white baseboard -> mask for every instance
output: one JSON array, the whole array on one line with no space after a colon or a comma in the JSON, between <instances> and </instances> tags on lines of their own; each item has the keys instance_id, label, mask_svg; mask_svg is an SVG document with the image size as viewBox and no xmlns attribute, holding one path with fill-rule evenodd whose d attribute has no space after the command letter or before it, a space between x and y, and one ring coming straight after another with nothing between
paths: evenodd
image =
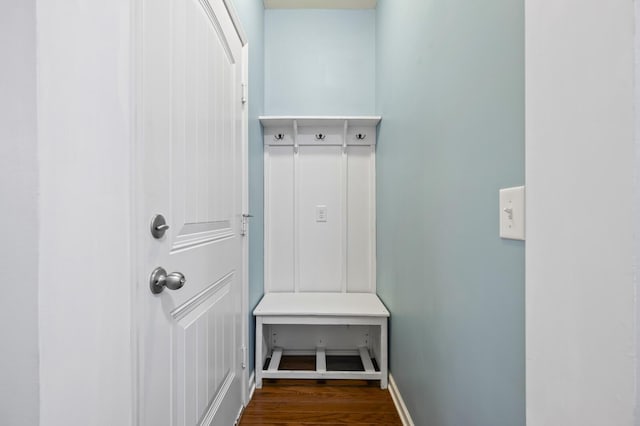
<instances>
[{"instance_id":1,"label":"white baseboard","mask_svg":"<svg viewBox=\"0 0 640 426\"><path fill-rule=\"evenodd\" d=\"M247 406L251 399L252 399L256 389L255 378L255 369L251 374L249 378L248 387L249 391L248 396Z\"/></svg>"},{"instance_id":2,"label":"white baseboard","mask_svg":"<svg viewBox=\"0 0 640 426\"><path fill-rule=\"evenodd\" d=\"M389 374L389 384L388 388L399 415L404 426L415 426L415 425L406 406L397 386L396 382L391 374Z\"/></svg>"},{"instance_id":3,"label":"white baseboard","mask_svg":"<svg viewBox=\"0 0 640 426\"><path fill-rule=\"evenodd\" d=\"M244 412L244 411L249 404L254 394L255 390L255 374L253 371L249 378L248 383L248 390L249 388L248 397L246 403L240 409L235 421L234 426L238 426L241 418Z\"/></svg>"}]
</instances>

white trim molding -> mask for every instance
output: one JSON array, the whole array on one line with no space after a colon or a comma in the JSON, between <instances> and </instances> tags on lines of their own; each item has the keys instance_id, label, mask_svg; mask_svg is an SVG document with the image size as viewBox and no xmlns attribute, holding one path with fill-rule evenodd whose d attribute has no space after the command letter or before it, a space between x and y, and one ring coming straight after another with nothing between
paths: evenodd
<instances>
[{"instance_id":1,"label":"white trim molding","mask_svg":"<svg viewBox=\"0 0 640 426\"><path fill-rule=\"evenodd\" d=\"M222 0L227 10L243 46L246 46L248 42L248 38L241 23L239 16L234 6L232 1L228 0Z\"/></svg>"},{"instance_id":2,"label":"white trim molding","mask_svg":"<svg viewBox=\"0 0 640 426\"><path fill-rule=\"evenodd\" d=\"M403 426L415 426L415 425L406 406L398 388L393 376L389 373L389 391L397 410L402 422Z\"/></svg>"},{"instance_id":3,"label":"white trim molding","mask_svg":"<svg viewBox=\"0 0 640 426\"><path fill-rule=\"evenodd\" d=\"M256 373L252 372L249 378L247 383L244 384L248 390L248 396L244 404L242 405L234 423L234 426L238 426L240 424L242 417L248 406L254 394L255 390L255 374Z\"/></svg>"},{"instance_id":4,"label":"white trim molding","mask_svg":"<svg viewBox=\"0 0 640 426\"><path fill-rule=\"evenodd\" d=\"M256 389L255 380L255 368L254 370L249 377L248 384L248 389L249 389L247 402L246 407L252 399L254 395Z\"/></svg>"},{"instance_id":5,"label":"white trim molding","mask_svg":"<svg viewBox=\"0 0 640 426\"><path fill-rule=\"evenodd\" d=\"M375 9L377 6L377 0L264 0L264 7L274 9Z\"/></svg>"}]
</instances>

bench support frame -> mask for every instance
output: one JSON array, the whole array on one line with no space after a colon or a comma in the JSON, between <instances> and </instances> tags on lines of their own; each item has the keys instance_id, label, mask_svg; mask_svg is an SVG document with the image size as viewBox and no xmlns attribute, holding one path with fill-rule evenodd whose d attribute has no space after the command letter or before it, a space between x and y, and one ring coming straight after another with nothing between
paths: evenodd
<instances>
[{"instance_id":1,"label":"bench support frame","mask_svg":"<svg viewBox=\"0 0 640 426\"><path fill-rule=\"evenodd\" d=\"M387 317L357 316L327 316L273 315L256 315L256 347L255 354L256 388L261 390L263 379L347 379L380 380L380 387L385 390L388 386L387 329ZM371 325L380 330L380 336L376 336L373 351L380 370L375 372L369 351L366 347L353 348L360 357L366 371L326 371L326 355L332 352L324 348L316 348L316 371L278 370L281 357L287 350L278 347L270 348L263 334L265 325L278 325L280 324L313 325ZM269 351L272 351L270 364L264 369L264 364L269 355Z\"/></svg>"}]
</instances>

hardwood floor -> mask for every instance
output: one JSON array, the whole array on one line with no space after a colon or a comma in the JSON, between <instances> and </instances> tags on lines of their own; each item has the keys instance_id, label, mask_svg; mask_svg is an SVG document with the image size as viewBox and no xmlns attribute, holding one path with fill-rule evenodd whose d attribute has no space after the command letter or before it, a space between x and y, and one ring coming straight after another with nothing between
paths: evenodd
<instances>
[{"instance_id":1,"label":"hardwood floor","mask_svg":"<svg viewBox=\"0 0 640 426\"><path fill-rule=\"evenodd\" d=\"M241 418L240 425L285 426L305 426L350 425L354 426L377 425L402 425L388 390L380 390L378 381L340 380L319 381L315 380L264 380L262 389L257 390Z\"/></svg>"}]
</instances>

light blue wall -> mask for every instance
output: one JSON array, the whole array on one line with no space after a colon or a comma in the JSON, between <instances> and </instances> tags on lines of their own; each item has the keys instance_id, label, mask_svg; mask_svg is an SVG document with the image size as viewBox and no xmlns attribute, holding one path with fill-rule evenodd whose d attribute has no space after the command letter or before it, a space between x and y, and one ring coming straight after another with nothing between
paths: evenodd
<instances>
[{"instance_id":1,"label":"light blue wall","mask_svg":"<svg viewBox=\"0 0 640 426\"><path fill-rule=\"evenodd\" d=\"M379 0L377 14L377 112L383 116L377 148L378 291L391 312L390 368L416 424L435 426L516 426L525 424L524 370L524 244L498 238L498 188L524 184L524 35L523 0L464 1L460 0Z\"/></svg>"},{"instance_id":2,"label":"light blue wall","mask_svg":"<svg viewBox=\"0 0 640 426\"><path fill-rule=\"evenodd\" d=\"M375 109L374 93L375 13L371 11L324 11L264 10L262 2L257 0L233 0L249 42L249 195L250 213L254 215L250 222L249 273L249 307L251 312L263 294L263 240L264 236L263 191L263 152L262 129L257 116L264 114L372 114ZM325 76L337 78L332 86L321 88L315 100L305 92L309 80L316 80L312 74L319 70L310 70L306 78L291 79L291 75L272 74L277 79L265 82L266 69L272 49L277 44L267 35L275 32L268 30L274 16L278 17L277 33L286 40L282 43L290 47L286 59L292 67L298 61L296 55L309 54L308 49L300 50L306 45L316 45L322 54L343 56L347 58L355 58L365 63L368 70L364 78L345 69L343 62L330 62L324 69ZM314 32L307 34L305 44L299 41L299 21L324 21L325 30L331 29L334 34L340 33L346 44L330 45L325 33ZM265 106L267 93L273 93L273 84L285 84L289 94L289 103L278 109L267 110ZM327 94L329 89L341 95L349 87L356 88L350 91L351 107L345 108L345 103L336 102ZM254 354L254 339L255 321L250 313L249 354ZM250 369L254 369L254 358L250 355ZM357 62L355 67L365 66ZM336 83L340 89L333 88ZM356 25L352 26L352 18ZM266 39L272 40L269 44Z\"/></svg>"},{"instance_id":3,"label":"light blue wall","mask_svg":"<svg viewBox=\"0 0 640 426\"><path fill-rule=\"evenodd\" d=\"M373 114L375 109L375 10L296 10L270 9L265 11L265 112L271 115L354 115Z\"/></svg>"},{"instance_id":4,"label":"light blue wall","mask_svg":"<svg viewBox=\"0 0 640 426\"><path fill-rule=\"evenodd\" d=\"M254 339L255 321L251 313L263 294L263 163L263 151L262 128L257 117L263 113L264 99L264 27L263 2L258 0L233 0L235 6L248 39L249 53L249 151L249 211L255 216L250 220L249 237L249 325L249 362L250 372L254 367Z\"/></svg>"}]
</instances>

